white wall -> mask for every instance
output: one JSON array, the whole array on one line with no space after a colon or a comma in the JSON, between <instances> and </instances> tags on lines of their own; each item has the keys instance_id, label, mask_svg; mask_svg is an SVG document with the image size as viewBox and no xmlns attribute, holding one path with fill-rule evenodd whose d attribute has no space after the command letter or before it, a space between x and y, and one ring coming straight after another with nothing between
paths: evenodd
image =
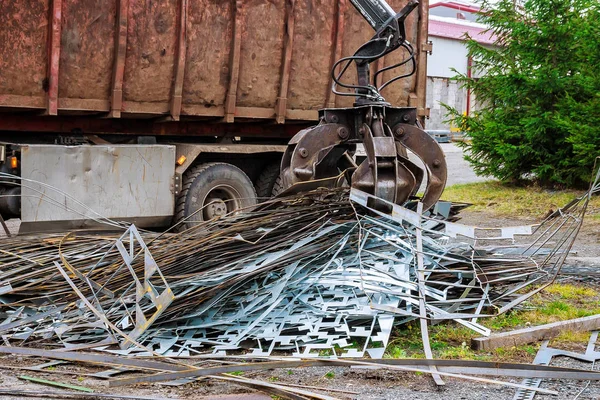
<instances>
[{"instance_id":1,"label":"white wall","mask_svg":"<svg viewBox=\"0 0 600 400\"><path fill-rule=\"evenodd\" d=\"M426 97L426 105L430 110L430 116L426 123L426 128L430 130L448 130L452 128L447 121L446 110L442 105L442 103L454 108L462 112L466 111L466 90L457 83L447 78L435 77L427 77Z\"/></svg>"},{"instance_id":2,"label":"white wall","mask_svg":"<svg viewBox=\"0 0 600 400\"><path fill-rule=\"evenodd\" d=\"M457 18L457 14L461 14L464 15L466 20L475 22L479 15L463 10L459 10L443 6L439 6L430 9L430 15L445 17L453 18Z\"/></svg>"},{"instance_id":3,"label":"white wall","mask_svg":"<svg viewBox=\"0 0 600 400\"><path fill-rule=\"evenodd\" d=\"M436 77L447 78L452 77L457 74L450 69L454 68L461 73L467 74L467 50L463 42L456 40L429 36L429 40L433 42L433 50L432 55L428 56L427 65L427 77Z\"/></svg>"}]
</instances>

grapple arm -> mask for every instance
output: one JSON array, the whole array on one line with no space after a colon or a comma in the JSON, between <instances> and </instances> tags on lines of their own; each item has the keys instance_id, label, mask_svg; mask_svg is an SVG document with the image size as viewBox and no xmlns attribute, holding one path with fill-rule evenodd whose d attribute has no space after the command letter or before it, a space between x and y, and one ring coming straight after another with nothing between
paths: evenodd
<instances>
[{"instance_id":1,"label":"grapple arm","mask_svg":"<svg viewBox=\"0 0 600 400\"><path fill-rule=\"evenodd\" d=\"M335 63L332 73L334 84L332 89L335 94L356 96L354 107L320 110L320 125L299 132L290 142L281 166L283 187L306 187L305 183L312 181L322 185L326 183L340 184L340 177L345 176L351 186L397 204L403 204L418 192L423 180L428 180L422 200L425 209L432 207L438 200L444 188L446 180L446 164L443 152L438 144L418 126L415 107L394 108L378 92L390 83L414 73L415 61L411 45L406 40L404 21L419 2L412 0L397 14L384 0L349 0L376 32L373 38L358 49L353 56L343 58ZM368 66L372 62L403 46L411 56L406 61L384 68L376 73L372 84ZM413 72L393 78L378 88L376 84L378 74L403 65L409 61L413 61ZM357 85L343 84L340 79L353 61L357 66ZM366 159L357 166L354 162L353 154L358 143L364 144ZM353 89L354 93L337 92L336 86ZM409 152L415 156L409 160ZM342 66L337 74L338 66Z\"/></svg>"}]
</instances>

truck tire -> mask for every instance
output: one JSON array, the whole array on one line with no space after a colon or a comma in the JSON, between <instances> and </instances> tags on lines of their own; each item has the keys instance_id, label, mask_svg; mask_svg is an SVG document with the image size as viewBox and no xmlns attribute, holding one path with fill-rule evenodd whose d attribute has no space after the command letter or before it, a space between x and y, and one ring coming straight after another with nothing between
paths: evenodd
<instances>
[{"instance_id":1,"label":"truck tire","mask_svg":"<svg viewBox=\"0 0 600 400\"><path fill-rule=\"evenodd\" d=\"M176 223L190 217L190 220L180 225L179 231L188 229L201 222L221 216L238 209L250 207L256 204L256 194L252 182L244 172L231 164L223 163L208 163L198 165L187 170L183 176L182 189L176 203L175 218Z\"/></svg>"},{"instance_id":2,"label":"truck tire","mask_svg":"<svg viewBox=\"0 0 600 400\"><path fill-rule=\"evenodd\" d=\"M260 202L264 201L273 196L272 195L273 189L278 178L280 174L280 163L274 163L266 166L262 171L255 183L255 188L259 203Z\"/></svg>"},{"instance_id":3,"label":"truck tire","mask_svg":"<svg viewBox=\"0 0 600 400\"><path fill-rule=\"evenodd\" d=\"M285 188L283 186L283 179L280 174L278 176L272 189L271 196L275 197L276 196L283 192Z\"/></svg>"}]
</instances>

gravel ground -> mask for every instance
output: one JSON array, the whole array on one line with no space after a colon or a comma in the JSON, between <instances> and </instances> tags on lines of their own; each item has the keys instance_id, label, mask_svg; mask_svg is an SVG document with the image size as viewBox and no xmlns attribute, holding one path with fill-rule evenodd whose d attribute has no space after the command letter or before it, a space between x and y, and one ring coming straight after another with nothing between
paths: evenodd
<instances>
[{"instance_id":1,"label":"gravel ground","mask_svg":"<svg viewBox=\"0 0 600 400\"><path fill-rule=\"evenodd\" d=\"M286 384L299 385L307 390L324 394L340 399L390 400L399 399L432 400L465 400L470 399L507 400L513 398L517 389L488 383L471 382L452 378L444 378L446 385L438 388L428 375L394 371L336 367L330 368L314 367L289 370L276 370L244 373L243 377L257 379L276 384ZM18 379L17 375L27 375L90 388L99 393L199 400L214 399L227 395L239 395L240 400L254 391L231 383L212 380L203 380L177 387L155 385L119 388L109 388L107 381L84 377L83 374L103 370L99 368L83 368L70 365L56 367L55 371L64 370L77 371L80 375L70 375L45 374L23 371L0 370L0 385L2 389L39 390L56 390ZM600 383L583 381L544 380L540 387L560 392L558 396L537 394L536 399L572 399L585 388L579 399L600 399ZM564 358L554 359L552 365L574 368L591 369L591 364ZM0 358L2 365L32 365L39 363L32 359L9 356ZM521 379L499 377L494 379L515 383L521 383ZM316 390L310 387L315 387L352 392L353 393L328 392L324 390ZM0 399L9 399L14 397L0 395ZM234 400L239 398L235 396L222 398Z\"/></svg>"}]
</instances>

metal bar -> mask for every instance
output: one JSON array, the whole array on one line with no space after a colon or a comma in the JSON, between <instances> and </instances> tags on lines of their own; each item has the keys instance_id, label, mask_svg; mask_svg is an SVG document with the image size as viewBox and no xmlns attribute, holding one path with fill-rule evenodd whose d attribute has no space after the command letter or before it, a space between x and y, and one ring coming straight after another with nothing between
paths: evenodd
<instances>
[{"instance_id":1,"label":"metal bar","mask_svg":"<svg viewBox=\"0 0 600 400\"><path fill-rule=\"evenodd\" d=\"M279 383L280 386L286 386L304 388L309 389L320 390L324 391L341 393L358 395L360 394L359 392L341 389L336 389L332 388L322 387L306 385L300 385L288 383Z\"/></svg>"},{"instance_id":2,"label":"metal bar","mask_svg":"<svg viewBox=\"0 0 600 400\"><path fill-rule=\"evenodd\" d=\"M574 369L526 364L508 363L502 363L466 360L406 359L382 359L380 360L370 360L369 365L384 368L389 367L402 366L418 368L428 368L435 366L442 368L460 368L475 374L498 376L503 375L517 377L529 376L534 377L550 377L564 379L587 379L600 380L600 372L585 371ZM356 360L306 359L301 360L295 359L280 361L269 361L231 365L163 373L138 377L134 377L111 380L109 386L114 387L139 384L140 383L154 383L175 380L190 377L198 377L239 371L243 372L270 369L298 368L322 366L337 366L360 365L360 361Z\"/></svg>"},{"instance_id":3,"label":"metal bar","mask_svg":"<svg viewBox=\"0 0 600 400\"><path fill-rule=\"evenodd\" d=\"M188 369L185 366L141 359L136 359L107 355L93 354L77 352L61 351L54 351L32 348L0 346L0 353L40 357L52 359L90 363L121 367L125 366L157 371L183 371Z\"/></svg>"},{"instance_id":4,"label":"metal bar","mask_svg":"<svg viewBox=\"0 0 600 400\"><path fill-rule=\"evenodd\" d=\"M345 20L345 13L347 6L347 0L339 0L337 3L337 15L336 22L333 29L333 34L335 38L335 45L333 48L330 67L330 73L334 63L342 57ZM324 107L329 108L335 107L335 96L331 89L327 93L326 99ZM334 84L333 77L330 80L330 89Z\"/></svg>"},{"instance_id":5,"label":"metal bar","mask_svg":"<svg viewBox=\"0 0 600 400\"><path fill-rule=\"evenodd\" d=\"M177 51L177 56L175 68L170 109L171 118L176 121L178 121L180 117L182 106L182 95L185 69L187 42L187 20L188 0L180 0L179 5L179 19Z\"/></svg>"},{"instance_id":6,"label":"metal bar","mask_svg":"<svg viewBox=\"0 0 600 400\"><path fill-rule=\"evenodd\" d=\"M426 305L425 274L423 254L423 250L422 229L421 225L422 221L423 203L418 201L417 208L417 213L419 217L418 225L416 225L416 254L418 271L417 269L417 279L419 290L419 319L423 345L426 358L429 359L433 359L428 330ZM444 381L441 379L440 375L436 374L437 369L434 365L429 368L432 372L432 377L437 386L441 386L445 385Z\"/></svg>"},{"instance_id":7,"label":"metal bar","mask_svg":"<svg viewBox=\"0 0 600 400\"><path fill-rule=\"evenodd\" d=\"M139 400L169 400L169 398L163 398L140 396L121 395L123 394L116 395L100 393L76 393L64 391L39 391L15 389L0 389L0 394L7 396L21 396L21 398L39 397L56 399L57 398L81 398L81 397L93 399L98 398L116 399Z\"/></svg>"},{"instance_id":8,"label":"metal bar","mask_svg":"<svg viewBox=\"0 0 600 400\"><path fill-rule=\"evenodd\" d=\"M428 114L426 107L427 64L428 35L429 1L419 1L418 10L417 52L417 67L415 89L417 98L416 99L417 115L422 125L425 126L425 119Z\"/></svg>"},{"instance_id":9,"label":"metal bar","mask_svg":"<svg viewBox=\"0 0 600 400\"><path fill-rule=\"evenodd\" d=\"M285 123L287 103L287 96L291 71L291 63L293 47L295 19L294 12L295 0L286 0L286 20L285 27L286 31L283 49L283 58L281 70L281 77L279 94L275 108L276 120L277 123L281 124Z\"/></svg>"},{"instance_id":10,"label":"metal bar","mask_svg":"<svg viewBox=\"0 0 600 400\"><path fill-rule=\"evenodd\" d=\"M31 377L26 375L22 375L17 378L24 380L32 382L51 386L65 388L78 391L91 393L95 391L86 387L74 385L67 384L39 378Z\"/></svg>"},{"instance_id":11,"label":"metal bar","mask_svg":"<svg viewBox=\"0 0 600 400\"><path fill-rule=\"evenodd\" d=\"M47 77L48 81L47 104L46 114L50 115L57 115L58 109L58 93L59 75L60 53L61 28L62 14L62 0L52 0L50 11L50 18L48 44L48 58Z\"/></svg>"},{"instance_id":12,"label":"metal bar","mask_svg":"<svg viewBox=\"0 0 600 400\"><path fill-rule=\"evenodd\" d=\"M235 114L237 98L237 91L239 75L241 52L242 30L242 12L243 0L235 0L235 7L233 11L234 15L234 24L232 36L232 44L230 62L230 80L225 105L225 114L224 121L228 123L233 123L235 118Z\"/></svg>"},{"instance_id":13,"label":"metal bar","mask_svg":"<svg viewBox=\"0 0 600 400\"><path fill-rule=\"evenodd\" d=\"M121 118L123 94L123 83L126 55L127 40L128 20L128 12L129 0L119 0L118 5L116 21L115 44L111 94L111 110L109 116L113 118Z\"/></svg>"},{"instance_id":14,"label":"metal bar","mask_svg":"<svg viewBox=\"0 0 600 400\"><path fill-rule=\"evenodd\" d=\"M524 386L520 384L516 384L509 382L500 381L496 380L465 375L439 371L430 370L420 370L416 368L412 368L401 366L387 365L386 368L393 370L416 372L421 372L456 378L466 380L486 383L495 384L518 388L523 388ZM340 363L345 364L349 364L371 366L377 366L377 364L375 363L359 361L339 360ZM557 391L545 389L537 388L535 390L541 393L558 395Z\"/></svg>"},{"instance_id":15,"label":"metal bar","mask_svg":"<svg viewBox=\"0 0 600 400\"><path fill-rule=\"evenodd\" d=\"M221 380L232 382L246 386L247 386L279 396L293 400L317 399L320 400L337 400L336 398L326 395L322 395L304 390L266 382L254 379L250 379L242 377L226 376L219 375L221 376L211 376L211 378Z\"/></svg>"}]
</instances>

